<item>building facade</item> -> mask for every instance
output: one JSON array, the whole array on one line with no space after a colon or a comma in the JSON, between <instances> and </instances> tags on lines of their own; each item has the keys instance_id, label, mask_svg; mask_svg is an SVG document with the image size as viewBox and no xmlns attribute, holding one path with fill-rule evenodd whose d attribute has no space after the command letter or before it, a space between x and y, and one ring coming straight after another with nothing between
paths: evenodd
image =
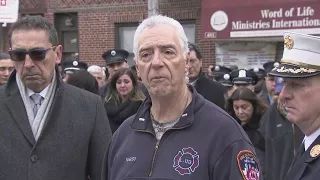
<instances>
[{"instance_id":1,"label":"building facade","mask_svg":"<svg viewBox=\"0 0 320 180\"><path fill-rule=\"evenodd\" d=\"M236 65L248 68L255 66L260 66L266 61L279 61L282 55L283 45L282 31L292 30L312 34L320 34L318 19L320 19L320 5L317 0L233 0L159 0L159 13L175 18L182 23L190 42L194 42L200 46L203 54L203 60L204 72L210 64ZM138 25L148 15L148 0L22 0L20 4L20 16L29 15L41 15L50 19L58 31L60 42L63 46L64 59L70 56L79 55L80 59L90 64L104 65L102 54L110 48L123 48L132 53L133 35ZM9 47L7 35L10 24L0 30L0 51L7 51ZM128 63L133 64L131 53Z\"/></svg>"},{"instance_id":2,"label":"building facade","mask_svg":"<svg viewBox=\"0 0 320 180\"><path fill-rule=\"evenodd\" d=\"M138 25L143 19L147 17L148 11L148 0L40 0L25 0L20 2L20 13L22 16L28 14L40 14L50 19L58 30L60 42L64 48L64 59L70 56L79 55L80 59L92 64L105 65L102 56L103 52L113 48L123 48L132 53L133 35ZM213 63L214 51L213 42L201 41L201 0L159 0L159 12L179 20L182 24L190 41L198 44L202 49L204 56L204 65L207 66ZM4 40L3 51L8 50L8 40L6 36L9 26L3 29ZM133 65L132 56L129 59L129 63ZM38 2L42 2L40 8Z\"/></svg>"},{"instance_id":3,"label":"building facade","mask_svg":"<svg viewBox=\"0 0 320 180\"><path fill-rule=\"evenodd\" d=\"M201 40L215 41L215 63L228 66L232 65L236 65L240 68L248 68L261 67L266 61L280 61L284 47L283 40L283 33L288 31L316 35L320 35L320 7L319 0L236 0L214 0L214 4L211 0L203 0L202 4L201 25Z\"/></svg>"}]
</instances>

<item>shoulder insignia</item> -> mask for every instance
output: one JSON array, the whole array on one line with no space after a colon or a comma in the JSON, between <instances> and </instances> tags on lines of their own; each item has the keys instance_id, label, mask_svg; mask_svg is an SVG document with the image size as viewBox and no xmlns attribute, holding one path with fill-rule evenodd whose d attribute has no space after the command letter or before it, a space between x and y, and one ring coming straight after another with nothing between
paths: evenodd
<instances>
[{"instance_id":1,"label":"shoulder insignia","mask_svg":"<svg viewBox=\"0 0 320 180\"><path fill-rule=\"evenodd\" d=\"M240 151L237 156L237 160L239 169L244 180L260 180L259 174L260 176L260 171L259 164L258 164L256 156L250 151L248 150L242 150L244 151Z\"/></svg>"}]
</instances>

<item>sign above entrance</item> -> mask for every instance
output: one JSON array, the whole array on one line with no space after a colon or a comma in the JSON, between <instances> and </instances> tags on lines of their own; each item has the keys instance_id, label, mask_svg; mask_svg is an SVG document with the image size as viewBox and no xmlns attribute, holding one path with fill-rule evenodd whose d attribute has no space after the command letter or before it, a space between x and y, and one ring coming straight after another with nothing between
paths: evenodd
<instances>
[{"instance_id":1,"label":"sign above entrance","mask_svg":"<svg viewBox=\"0 0 320 180\"><path fill-rule=\"evenodd\" d=\"M15 22L18 18L19 2L19 0L0 0L0 23L11 23Z\"/></svg>"},{"instance_id":2,"label":"sign above entrance","mask_svg":"<svg viewBox=\"0 0 320 180\"><path fill-rule=\"evenodd\" d=\"M235 7L228 7L224 8L208 7L203 6L202 15L202 36L206 39L234 39L239 38L262 37L277 37L282 36L284 32L288 31L309 34L320 34L320 3L316 2L306 2L298 4L289 3L282 5L267 5Z\"/></svg>"}]
</instances>

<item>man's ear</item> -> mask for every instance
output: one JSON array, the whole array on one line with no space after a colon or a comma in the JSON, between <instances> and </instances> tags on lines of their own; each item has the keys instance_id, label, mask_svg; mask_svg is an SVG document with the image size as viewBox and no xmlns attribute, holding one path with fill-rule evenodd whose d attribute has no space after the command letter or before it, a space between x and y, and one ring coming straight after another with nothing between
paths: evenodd
<instances>
[{"instance_id":1,"label":"man's ear","mask_svg":"<svg viewBox=\"0 0 320 180\"><path fill-rule=\"evenodd\" d=\"M62 63L61 62L62 56L62 47L63 49L62 45L58 45L56 48L56 52L55 50L56 56L55 63L58 64Z\"/></svg>"}]
</instances>

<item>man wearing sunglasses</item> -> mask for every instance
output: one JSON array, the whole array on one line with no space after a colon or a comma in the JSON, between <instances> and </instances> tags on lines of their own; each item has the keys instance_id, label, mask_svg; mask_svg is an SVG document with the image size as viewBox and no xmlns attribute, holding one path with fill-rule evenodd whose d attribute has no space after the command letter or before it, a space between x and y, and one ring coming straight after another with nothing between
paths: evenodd
<instances>
[{"instance_id":1,"label":"man wearing sunglasses","mask_svg":"<svg viewBox=\"0 0 320 180\"><path fill-rule=\"evenodd\" d=\"M14 67L9 55L5 53L0 53L0 85L6 84L9 77L14 68Z\"/></svg>"},{"instance_id":2,"label":"man wearing sunglasses","mask_svg":"<svg viewBox=\"0 0 320 180\"><path fill-rule=\"evenodd\" d=\"M61 79L57 65L61 62L62 52L62 47L59 43L57 33L52 24L40 16L26 16L12 25L9 34L10 55L15 67L6 86L0 86L0 168L0 180L23 179L42 180L55 180L59 179L78 180L100 180L103 155L110 141L111 134L107 116L100 97L91 93L82 90L76 87L65 84Z\"/></svg>"}]
</instances>

